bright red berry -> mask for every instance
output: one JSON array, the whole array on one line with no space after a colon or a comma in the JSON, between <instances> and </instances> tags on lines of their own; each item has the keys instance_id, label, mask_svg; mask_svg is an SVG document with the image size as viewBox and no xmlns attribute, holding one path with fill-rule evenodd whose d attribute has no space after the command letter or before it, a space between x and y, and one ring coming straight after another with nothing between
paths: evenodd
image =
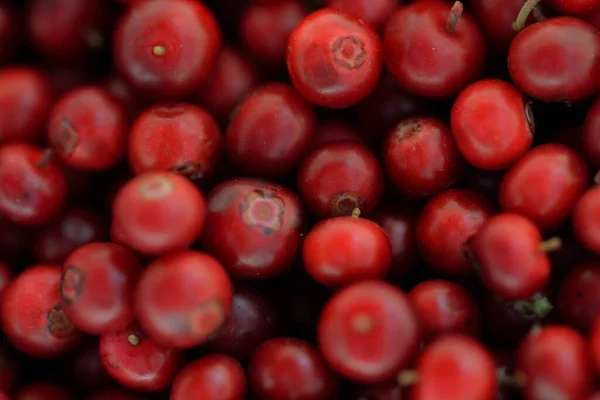
<instances>
[{"instance_id":1,"label":"bright red berry","mask_svg":"<svg viewBox=\"0 0 600 400\"><path fill-rule=\"evenodd\" d=\"M331 108L344 108L357 103L366 97L375 87L381 72L382 56L381 43L377 34L368 23L356 16L331 8L325 8L309 15L296 27L289 38L287 56L288 71L295 87L307 100L318 105Z\"/></svg>"},{"instance_id":2,"label":"bright red berry","mask_svg":"<svg viewBox=\"0 0 600 400\"><path fill-rule=\"evenodd\" d=\"M558 309L562 320L575 328L587 333L591 328L597 316L600 315L600 293L597 288L600 287L600 264L596 261L586 261L570 270L561 282L558 300Z\"/></svg>"},{"instance_id":3,"label":"bright red berry","mask_svg":"<svg viewBox=\"0 0 600 400\"><path fill-rule=\"evenodd\" d=\"M583 246L596 254L600 254L600 187L593 187L583 194L574 207L572 218L573 230L578 240Z\"/></svg>"}]
</instances>

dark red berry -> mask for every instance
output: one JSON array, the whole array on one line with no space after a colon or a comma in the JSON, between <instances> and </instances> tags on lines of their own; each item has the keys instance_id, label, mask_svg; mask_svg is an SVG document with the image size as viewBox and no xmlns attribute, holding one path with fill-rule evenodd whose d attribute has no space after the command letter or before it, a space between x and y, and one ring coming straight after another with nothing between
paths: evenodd
<instances>
[{"instance_id":1,"label":"dark red berry","mask_svg":"<svg viewBox=\"0 0 600 400\"><path fill-rule=\"evenodd\" d=\"M600 264L596 261L586 261L572 269L569 272L563 279L560 288L558 300L558 309L562 320L575 328L587 333L591 328L597 316L600 315L600 293L597 288L600 287Z\"/></svg>"},{"instance_id":2,"label":"dark red berry","mask_svg":"<svg viewBox=\"0 0 600 400\"><path fill-rule=\"evenodd\" d=\"M95 338L85 342L78 347L72 358L71 366L73 375L79 384L86 388L97 388L104 387L112 383L112 380L104 368L100 359L99 346L99 341Z\"/></svg>"},{"instance_id":3,"label":"dark red berry","mask_svg":"<svg viewBox=\"0 0 600 400\"><path fill-rule=\"evenodd\" d=\"M591 161L594 166L600 166L600 101L596 101L589 109L585 118L580 136L582 138L583 144L582 148L589 161Z\"/></svg>"},{"instance_id":4,"label":"dark red berry","mask_svg":"<svg viewBox=\"0 0 600 400\"><path fill-rule=\"evenodd\" d=\"M13 273L8 265L0 262L0 302L7 288L13 277ZM0 385L0 390L4 390L1 384ZM0 358L0 368L2 363Z\"/></svg>"},{"instance_id":5,"label":"dark red berry","mask_svg":"<svg viewBox=\"0 0 600 400\"><path fill-rule=\"evenodd\" d=\"M332 142L343 141L349 141L358 143L362 143L363 140L359 133L354 129L352 125L336 120L328 120L319 122L317 129L317 133L313 140L312 151Z\"/></svg>"},{"instance_id":6,"label":"dark red berry","mask_svg":"<svg viewBox=\"0 0 600 400\"><path fill-rule=\"evenodd\" d=\"M506 54L512 40L518 33L513 27L513 22L524 4L524 0L471 0L469 3L473 10L474 15L477 19L482 30L486 34L488 41L492 46L494 50L501 54Z\"/></svg>"},{"instance_id":7,"label":"dark red berry","mask_svg":"<svg viewBox=\"0 0 600 400\"><path fill-rule=\"evenodd\" d=\"M17 15L9 4L1 4L0 9L0 62L4 63L12 59L20 41L21 28L17 19Z\"/></svg>"},{"instance_id":8,"label":"dark red berry","mask_svg":"<svg viewBox=\"0 0 600 400\"><path fill-rule=\"evenodd\" d=\"M328 7L335 8L348 13L356 15L362 18L378 29L387 19L400 2L399 0L325 0L325 6Z\"/></svg>"},{"instance_id":9,"label":"dark red berry","mask_svg":"<svg viewBox=\"0 0 600 400\"><path fill-rule=\"evenodd\" d=\"M572 221L574 233L578 240L583 246L596 254L600 254L600 187L594 187L585 192L580 198L573 209Z\"/></svg>"},{"instance_id":10,"label":"dark red berry","mask_svg":"<svg viewBox=\"0 0 600 400\"><path fill-rule=\"evenodd\" d=\"M596 317L592 326L591 331L589 335L589 348L592 362L596 373L600 372L600 317Z\"/></svg>"}]
</instances>

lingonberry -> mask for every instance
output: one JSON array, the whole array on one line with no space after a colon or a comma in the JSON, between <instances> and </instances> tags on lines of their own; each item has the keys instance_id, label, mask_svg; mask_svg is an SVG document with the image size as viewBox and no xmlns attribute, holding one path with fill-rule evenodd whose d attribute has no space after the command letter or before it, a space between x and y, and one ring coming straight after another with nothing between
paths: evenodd
<instances>
[{"instance_id":1,"label":"lingonberry","mask_svg":"<svg viewBox=\"0 0 600 400\"><path fill-rule=\"evenodd\" d=\"M524 339L518 348L517 359L517 379L523 383L522 395L528 399L537 400L553 398L576 399L582 399L591 392L593 377L590 357L585 339L578 333L569 327L557 325L551 325L542 328L537 332L533 332Z\"/></svg>"},{"instance_id":2,"label":"lingonberry","mask_svg":"<svg viewBox=\"0 0 600 400\"><path fill-rule=\"evenodd\" d=\"M377 204L383 192L384 179L382 169L377 159L367 148L360 144L349 142L333 142L313 151L301 164L298 174L298 188L302 199L313 215L319 218L325 218L333 216L350 216L355 209L359 209L362 215L369 215Z\"/></svg>"},{"instance_id":3,"label":"lingonberry","mask_svg":"<svg viewBox=\"0 0 600 400\"><path fill-rule=\"evenodd\" d=\"M223 183L215 188L208 197L206 225L201 240L203 247L221 261L232 276L248 279L260 279L272 277L291 267L301 248L301 235L303 231L303 215L302 204L293 192L279 185L250 179L235 179Z\"/></svg>"},{"instance_id":4,"label":"lingonberry","mask_svg":"<svg viewBox=\"0 0 600 400\"><path fill-rule=\"evenodd\" d=\"M34 246L35 257L38 263L58 265L62 265L69 254L78 247L91 242L106 240L107 234L107 230L104 222L98 214L92 212L82 208L70 208L62 213L54 220L43 228L36 236Z\"/></svg>"},{"instance_id":5,"label":"lingonberry","mask_svg":"<svg viewBox=\"0 0 600 400\"><path fill-rule=\"evenodd\" d=\"M135 88L153 97L168 98L179 98L193 93L202 82L206 80L217 57L221 42L221 35L216 21L210 10L201 1L189 0L151 0L137 3L130 7L120 21L114 35L114 56L116 67L124 78Z\"/></svg>"},{"instance_id":6,"label":"lingonberry","mask_svg":"<svg viewBox=\"0 0 600 400\"><path fill-rule=\"evenodd\" d=\"M385 65L396 79L400 87L421 96L432 98L442 98L454 96L469 83L477 78L483 67L485 51L485 40L476 22L467 12L463 11L463 5L459 2L452 3L441 0L424 0L403 5L388 18L383 31L383 48Z\"/></svg>"},{"instance_id":7,"label":"lingonberry","mask_svg":"<svg viewBox=\"0 0 600 400\"><path fill-rule=\"evenodd\" d=\"M194 105L183 103L168 103L154 106L144 111L136 120L129 135L128 152L128 160L133 171L138 174L150 170L169 170L177 172L193 180L201 180L212 173L220 157L223 146L223 141L217 123L209 113Z\"/></svg>"},{"instance_id":8,"label":"lingonberry","mask_svg":"<svg viewBox=\"0 0 600 400\"><path fill-rule=\"evenodd\" d=\"M99 346L99 341L96 337L85 342L77 348L72 357L71 366L73 375L77 381L77 383L83 387L88 389L104 387L112 383L112 380L104 368L100 359Z\"/></svg>"},{"instance_id":9,"label":"lingonberry","mask_svg":"<svg viewBox=\"0 0 600 400\"><path fill-rule=\"evenodd\" d=\"M225 354L244 362L259 344L273 337L278 330L279 316L278 311L259 291L246 287L236 287L232 302L231 313L221 327L205 346L212 352Z\"/></svg>"},{"instance_id":10,"label":"lingonberry","mask_svg":"<svg viewBox=\"0 0 600 400\"><path fill-rule=\"evenodd\" d=\"M0 214L8 219L21 224L36 225L44 224L60 212L66 200L67 191L64 173L49 159L44 151L31 145L22 143L16 143L0 146Z\"/></svg>"},{"instance_id":11,"label":"lingonberry","mask_svg":"<svg viewBox=\"0 0 600 400\"><path fill-rule=\"evenodd\" d=\"M600 0L545 0L544 3L549 5L557 11L564 14L584 16L600 8ZM520 19L525 18L528 13L534 10L534 9L542 0L527 0L523 6L522 15L520 15Z\"/></svg>"},{"instance_id":12,"label":"lingonberry","mask_svg":"<svg viewBox=\"0 0 600 400\"><path fill-rule=\"evenodd\" d=\"M469 238L476 233L492 213L492 211L486 202L478 193L467 190L453 189L444 192L436 196L429 201L418 218L416 230L416 237L423 257L432 267L441 272L448 274L471 274L473 269L465 255L466 243Z\"/></svg>"},{"instance_id":13,"label":"lingonberry","mask_svg":"<svg viewBox=\"0 0 600 400\"><path fill-rule=\"evenodd\" d=\"M122 158L125 151L126 137L128 133L127 118L123 105L106 90L99 87L87 86L78 88L66 94L53 106L48 126L48 136L52 147L66 164L74 168L86 170L106 170L117 164Z\"/></svg>"},{"instance_id":14,"label":"lingonberry","mask_svg":"<svg viewBox=\"0 0 600 400\"><path fill-rule=\"evenodd\" d=\"M6 289L10 283L13 277L13 273L8 265L1 262L0 263L0 303ZM0 386L0 390L2 390L3 389L1 385ZM2 364L0 359L0 365Z\"/></svg>"},{"instance_id":15,"label":"lingonberry","mask_svg":"<svg viewBox=\"0 0 600 400\"><path fill-rule=\"evenodd\" d=\"M501 170L511 166L530 148L533 140L534 127L533 114L529 104L515 87L506 82L495 79L488 79L473 83L463 90L453 104L451 112L451 129L459 150L468 162L478 168L488 170Z\"/></svg>"},{"instance_id":16,"label":"lingonberry","mask_svg":"<svg viewBox=\"0 0 600 400\"><path fill-rule=\"evenodd\" d=\"M223 355L216 354L209 355L188 364L178 373L173 383L170 393L170 400L206 399L223 400L244 400L247 386L245 372L239 362L230 357Z\"/></svg>"},{"instance_id":17,"label":"lingonberry","mask_svg":"<svg viewBox=\"0 0 600 400\"><path fill-rule=\"evenodd\" d=\"M224 269L216 259L204 253L193 251L170 254L158 259L147 267L137 285L135 293L135 305L136 315L142 329L157 342L165 346L180 348L191 348L207 341L222 326L231 310L232 302L232 284Z\"/></svg>"},{"instance_id":18,"label":"lingonberry","mask_svg":"<svg viewBox=\"0 0 600 400\"><path fill-rule=\"evenodd\" d=\"M388 135L383 145L382 160L387 175L392 182L400 191L413 196L426 196L435 194L447 188L456 181L463 168L463 160L457 148L449 128L441 121L435 118L421 117L401 121Z\"/></svg>"},{"instance_id":19,"label":"lingonberry","mask_svg":"<svg viewBox=\"0 0 600 400\"><path fill-rule=\"evenodd\" d=\"M424 349L417 362L415 371L400 373L399 380L401 384L408 383L415 377L417 381L411 392L411 399L418 400L443 400L464 399L495 400L497 386L495 362L492 354L478 342L470 337L455 334L441 337L433 342Z\"/></svg>"},{"instance_id":20,"label":"lingonberry","mask_svg":"<svg viewBox=\"0 0 600 400\"><path fill-rule=\"evenodd\" d=\"M502 210L506 212L517 213L525 216L538 226L543 233L556 228L567 219L577 201L589 185L589 172L587 164L581 155L563 145L548 143L532 149L509 170L504 177L500 188L499 203Z\"/></svg>"},{"instance_id":21,"label":"lingonberry","mask_svg":"<svg viewBox=\"0 0 600 400\"><path fill-rule=\"evenodd\" d=\"M197 99L200 105L208 110L218 119L222 121L226 121L235 108L252 90L258 84L258 77L257 73L246 57L236 50L230 47L225 46L221 50L214 64L211 72L205 83L201 85L197 92Z\"/></svg>"},{"instance_id":22,"label":"lingonberry","mask_svg":"<svg viewBox=\"0 0 600 400\"><path fill-rule=\"evenodd\" d=\"M417 218L410 210L398 210L398 208L387 205L375 210L370 219L382 227L386 233L392 246L392 259L390 269L388 275L392 277L404 276L414 271L420 262L420 257L415 235Z\"/></svg>"},{"instance_id":23,"label":"lingonberry","mask_svg":"<svg viewBox=\"0 0 600 400\"><path fill-rule=\"evenodd\" d=\"M325 8L309 15L296 27L289 38L287 56L288 71L293 84L306 99L318 105L331 108L344 108L357 103L368 95L375 87L381 72L382 56L381 43L377 34L371 26L359 17L331 8Z\"/></svg>"},{"instance_id":24,"label":"lingonberry","mask_svg":"<svg viewBox=\"0 0 600 400\"><path fill-rule=\"evenodd\" d=\"M42 72L32 68L4 68L0 70L0 144L12 141L24 141L33 142L38 140L43 134L45 125L52 105L53 97L50 81Z\"/></svg>"},{"instance_id":25,"label":"lingonberry","mask_svg":"<svg viewBox=\"0 0 600 400\"><path fill-rule=\"evenodd\" d=\"M275 338L265 342L259 346L253 354L248 367L248 378L251 390L260 398L287 400L297 399L310 400L329 400L335 396L338 385L337 379L326 364L318 350L306 342L292 338Z\"/></svg>"},{"instance_id":26,"label":"lingonberry","mask_svg":"<svg viewBox=\"0 0 600 400\"><path fill-rule=\"evenodd\" d=\"M72 349L79 343L80 335L66 317L60 300L58 287L61 274L61 267L55 266L36 265L27 269L15 278L6 289L2 301L2 324L4 332L9 340L17 349L26 354L37 357L52 357L60 355Z\"/></svg>"},{"instance_id":27,"label":"lingonberry","mask_svg":"<svg viewBox=\"0 0 600 400\"><path fill-rule=\"evenodd\" d=\"M423 339L428 341L449 333L458 333L478 337L481 329L479 309L475 298L462 286L446 280L428 280L417 285L408 293L408 297L421 322Z\"/></svg>"},{"instance_id":28,"label":"lingonberry","mask_svg":"<svg viewBox=\"0 0 600 400\"><path fill-rule=\"evenodd\" d=\"M401 1L397 0L349 0L325 0L325 7L335 8L345 12L359 16L376 28L380 28Z\"/></svg>"},{"instance_id":29,"label":"lingonberry","mask_svg":"<svg viewBox=\"0 0 600 400\"><path fill-rule=\"evenodd\" d=\"M99 335L112 331L123 329L133 321L133 290L142 272L142 267L136 256L124 247L112 243L97 242L84 245L73 251L65 261L59 287L60 295L64 312L74 326L83 332Z\"/></svg>"},{"instance_id":30,"label":"lingonberry","mask_svg":"<svg viewBox=\"0 0 600 400\"><path fill-rule=\"evenodd\" d=\"M228 127L226 139L228 160L243 172L268 178L277 178L288 174L295 170L308 149L316 129L316 118L312 109L291 86L283 83L270 83L258 88L249 95L237 108Z\"/></svg>"},{"instance_id":31,"label":"lingonberry","mask_svg":"<svg viewBox=\"0 0 600 400\"><path fill-rule=\"evenodd\" d=\"M600 316L597 316L595 319L590 332L588 340L589 340L589 348L592 362L595 369L596 373L600 372Z\"/></svg>"},{"instance_id":32,"label":"lingonberry","mask_svg":"<svg viewBox=\"0 0 600 400\"><path fill-rule=\"evenodd\" d=\"M316 281L325 286L332 287L338 287L347 285L367 279L384 278L390 267L392 256L392 249L390 241L384 229L374 222L354 216L325 219L313 227L304 241L302 257L304 265L307 271Z\"/></svg>"},{"instance_id":33,"label":"lingonberry","mask_svg":"<svg viewBox=\"0 0 600 400\"><path fill-rule=\"evenodd\" d=\"M29 384L15 395L14 400L74 400L74 396L64 388L56 384L47 382L41 382L39 383Z\"/></svg>"},{"instance_id":34,"label":"lingonberry","mask_svg":"<svg viewBox=\"0 0 600 400\"><path fill-rule=\"evenodd\" d=\"M349 141L359 143L363 143L363 140L359 133L349 124L335 120L320 121L317 127L317 133L314 138L311 147L312 151L332 142L343 141Z\"/></svg>"},{"instance_id":35,"label":"lingonberry","mask_svg":"<svg viewBox=\"0 0 600 400\"><path fill-rule=\"evenodd\" d=\"M600 166L600 100L598 100L589 108L583 124L583 128L581 132L581 136L583 143L583 150L589 161L595 166Z\"/></svg>"},{"instance_id":36,"label":"lingonberry","mask_svg":"<svg viewBox=\"0 0 600 400\"><path fill-rule=\"evenodd\" d=\"M260 62L269 66L284 66L286 61L286 53L289 37L294 28L303 20L307 12L302 2L298 0L282 0L274 2L264 2L256 1L245 8L240 24L239 33L249 53Z\"/></svg>"},{"instance_id":37,"label":"lingonberry","mask_svg":"<svg viewBox=\"0 0 600 400\"><path fill-rule=\"evenodd\" d=\"M137 325L133 324L124 329L114 332L106 333L100 337L99 350L102 363L107 372L115 381L124 386L138 391L155 392L166 389L172 382L178 370L182 356L181 352L175 349L163 347L142 332Z\"/></svg>"},{"instance_id":38,"label":"lingonberry","mask_svg":"<svg viewBox=\"0 0 600 400\"><path fill-rule=\"evenodd\" d=\"M523 6L524 0L472 0L468 2L472 9L474 14L481 28L487 37L488 41L496 52L506 54L512 40L517 34L512 25Z\"/></svg>"},{"instance_id":39,"label":"lingonberry","mask_svg":"<svg viewBox=\"0 0 600 400\"><path fill-rule=\"evenodd\" d=\"M598 290L600 283L600 264L596 261L585 261L571 270L562 280L559 292L558 301L558 308L562 321L563 321L580 330L586 332L590 330L597 316L600 315L600 293Z\"/></svg>"},{"instance_id":40,"label":"lingonberry","mask_svg":"<svg viewBox=\"0 0 600 400\"><path fill-rule=\"evenodd\" d=\"M593 26L586 22L572 17L555 17L534 24L521 31L514 39L510 46L508 58L508 65L511 78L517 87L533 98L548 102L560 101L565 102L574 102L591 96L598 91L598 77L600 73L600 34Z\"/></svg>"},{"instance_id":41,"label":"lingonberry","mask_svg":"<svg viewBox=\"0 0 600 400\"><path fill-rule=\"evenodd\" d=\"M552 239L542 243L541 233L536 226L526 218L517 214L503 213L488 218L475 235L468 240L468 258L481 275L484 285L496 295L506 300L524 300L534 295L544 288L549 281L551 269L550 260L546 253L560 246L560 242Z\"/></svg>"},{"instance_id":42,"label":"lingonberry","mask_svg":"<svg viewBox=\"0 0 600 400\"><path fill-rule=\"evenodd\" d=\"M115 388L103 389L95 392L86 397L85 400L144 400L140 394L136 392L132 392L119 387L120 388Z\"/></svg>"},{"instance_id":43,"label":"lingonberry","mask_svg":"<svg viewBox=\"0 0 600 400\"><path fill-rule=\"evenodd\" d=\"M336 372L354 381L366 383L378 383L393 378L396 373L410 363L418 348L420 340L419 323L407 297L401 290L387 283L379 281L364 281L346 287L333 296L322 310L318 327L318 339L323 356Z\"/></svg>"},{"instance_id":44,"label":"lingonberry","mask_svg":"<svg viewBox=\"0 0 600 400\"><path fill-rule=\"evenodd\" d=\"M148 255L159 255L186 248L196 239L201 232L204 224L206 213L206 207L203 195L195 186L184 177L172 172L160 171L149 171L135 177L126 183L118 192L114 200L111 233L113 241L123 244L141 253Z\"/></svg>"},{"instance_id":45,"label":"lingonberry","mask_svg":"<svg viewBox=\"0 0 600 400\"><path fill-rule=\"evenodd\" d=\"M600 187L593 187L583 194L574 207L572 218L573 230L579 242L586 248L592 251L596 254L600 254Z\"/></svg>"}]
</instances>

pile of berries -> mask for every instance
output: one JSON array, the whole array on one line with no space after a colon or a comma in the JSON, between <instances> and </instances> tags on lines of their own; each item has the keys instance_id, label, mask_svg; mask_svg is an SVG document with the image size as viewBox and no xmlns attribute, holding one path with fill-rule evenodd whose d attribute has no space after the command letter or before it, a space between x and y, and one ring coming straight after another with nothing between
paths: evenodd
<instances>
[{"instance_id":1,"label":"pile of berries","mask_svg":"<svg viewBox=\"0 0 600 400\"><path fill-rule=\"evenodd\" d=\"M0 400L600 400L600 174L600 4L598 0L141 0L0 0Z\"/></svg>"}]
</instances>

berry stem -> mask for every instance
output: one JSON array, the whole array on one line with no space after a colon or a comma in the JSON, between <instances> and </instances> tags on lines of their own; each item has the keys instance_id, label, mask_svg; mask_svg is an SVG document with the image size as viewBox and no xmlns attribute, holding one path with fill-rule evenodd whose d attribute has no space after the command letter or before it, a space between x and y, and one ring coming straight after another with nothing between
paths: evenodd
<instances>
[{"instance_id":1,"label":"berry stem","mask_svg":"<svg viewBox=\"0 0 600 400\"><path fill-rule=\"evenodd\" d=\"M418 372L414 370L407 370L400 372L397 378L397 380L398 384L402 387L410 386L414 384L418 381L419 377Z\"/></svg>"},{"instance_id":2,"label":"berry stem","mask_svg":"<svg viewBox=\"0 0 600 400\"><path fill-rule=\"evenodd\" d=\"M517 17L512 26L514 30L518 32L524 28L527 20L529 16L541 1L542 0L527 0L521 9Z\"/></svg>"},{"instance_id":3,"label":"berry stem","mask_svg":"<svg viewBox=\"0 0 600 400\"><path fill-rule=\"evenodd\" d=\"M351 217L355 218L359 218L361 214L361 212L359 208L354 208L351 214Z\"/></svg>"},{"instance_id":4,"label":"berry stem","mask_svg":"<svg viewBox=\"0 0 600 400\"><path fill-rule=\"evenodd\" d=\"M43 152L42 156L40 158L37 163L37 167L42 169L46 167L52 159L54 156L54 152L52 148L46 148Z\"/></svg>"},{"instance_id":5,"label":"berry stem","mask_svg":"<svg viewBox=\"0 0 600 400\"><path fill-rule=\"evenodd\" d=\"M166 47L162 45L157 45L152 48L152 50L153 54L158 57L163 56L166 54Z\"/></svg>"},{"instance_id":6,"label":"berry stem","mask_svg":"<svg viewBox=\"0 0 600 400\"><path fill-rule=\"evenodd\" d=\"M140 338L135 334L130 334L128 337L128 341L132 346L136 346L139 344L140 340Z\"/></svg>"},{"instance_id":7,"label":"berry stem","mask_svg":"<svg viewBox=\"0 0 600 400\"><path fill-rule=\"evenodd\" d=\"M451 9L448 17L447 24L446 28L448 33L453 33L456 31L456 27L462 15L464 8L462 2L458 1L455 1Z\"/></svg>"},{"instance_id":8,"label":"berry stem","mask_svg":"<svg viewBox=\"0 0 600 400\"><path fill-rule=\"evenodd\" d=\"M562 240L558 237L553 237L544 241L540 244L540 250L543 252L547 252L545 253L556 251L560 249L562 245Z\"/></svg>"}]
</instances>

